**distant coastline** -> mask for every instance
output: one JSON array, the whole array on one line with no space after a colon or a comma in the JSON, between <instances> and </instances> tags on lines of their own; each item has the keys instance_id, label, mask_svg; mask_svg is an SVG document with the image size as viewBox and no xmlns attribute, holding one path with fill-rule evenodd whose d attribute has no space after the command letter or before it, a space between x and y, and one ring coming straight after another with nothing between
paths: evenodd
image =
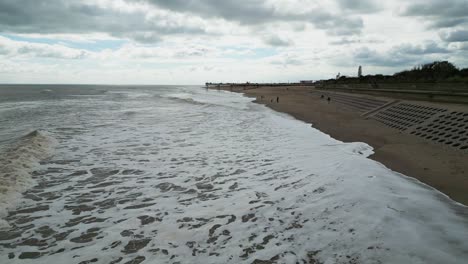
<instances>
[{"instance_id":1,"label":"distant coastline","mask_svg":"<svg viewBox=\"0 0 468 264\"><path fill-rule=\"evenodd\" d=\"M356 77L345 76L338 73L335 78L319 80L304 80L295 82L281 83L256 83L252 82L238 83L218 83L208 82L204 84L206 88L220 88L232 90L236 86L244 89L249 89L263 87L290 87L294 86L311 87L341 92L345 92L366 94L378 96L387 96L405 99L431 101L435 102L464 103L468 104L468 68L459 69L454 65L447 61L435 61L435 62L419 65L410 70L406 70L390 75L377 74L371 75L363 75L361 66L359 66Z\"/></svg>"}]
</instances>

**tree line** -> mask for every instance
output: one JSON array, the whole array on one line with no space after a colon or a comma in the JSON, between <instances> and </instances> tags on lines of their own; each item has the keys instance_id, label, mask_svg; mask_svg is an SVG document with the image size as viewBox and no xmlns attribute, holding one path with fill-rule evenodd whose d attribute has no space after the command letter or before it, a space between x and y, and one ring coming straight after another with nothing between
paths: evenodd
<instances>
[{"instance_id":1,"label":"tree line","mask_svg":"<svg viewBox=\"0 0 468 264\"><path fill-rule=\"evenodd\" d=\"M406 70L390 75L384 75L380 74L372 75L368 75L357 77L353 77L341 76L334 79L325 80L324 83L369 83L414 82L464 82L468 83L468 68L459 69L453 64L447 61L435 61L430 63L419 65L410 70Z\"/></svg>"}]
</instances>

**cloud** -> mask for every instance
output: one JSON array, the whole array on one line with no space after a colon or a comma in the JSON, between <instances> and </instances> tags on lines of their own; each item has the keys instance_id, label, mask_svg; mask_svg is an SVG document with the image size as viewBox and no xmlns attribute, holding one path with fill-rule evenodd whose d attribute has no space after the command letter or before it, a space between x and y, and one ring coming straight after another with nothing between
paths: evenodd
<instances>
[{"instance_id":1,"label":"cloud","mask_svg":"<svg viewBox=\"0 0 468 264\"><path fill-rule=\"evenodd\" d=\"M431 28L439 29L440 28L452 28L458 25L468 22L468 19L464 18L445 18L443 19L437 19L431 23Z\"/></svg>"},{"instance_id":2,"label":"cloud","mask_svg":"<svg viewBox=\"0 0 468 264\"><path fill-rule=\"evenodd\" d=\"M359 64L376 66L389 67L395 67L405 65L411 65L416 64L417 60L413 57L405 56L400 56L396 57L389 54L385 54L377 52L377 51L366 48L362 48L356 52L354 58L356 62L359 62Z\"/></svg>"},{"instance_id":3,"label":"cloud","mask_svg":"<svg viewBox=\"0 0 468 264\"><path fill-rule=\"evenodd\" d=\"M127 33L119 34L123 37L127 38L132 39L138 42L148 44L160 42L162 40L160 35L152 32L131 32Z\"/></svg>"},{"instance_id":4,"label":"cloud","mask_svg":"<svg viewBox=\"0 0 468 264\"><path fill-rule=\"evenodd\" d=\"M279 22L290 23L295 22L312 24L317 28L323 30L332 35L349 35L360 34L363 27L362 19L358 16L343 14L339 12L334 13L324 8L303 8L299 5L293 6L285 11L272 1L264 0L253 0L240 3L236 0L206 0L202 1L190 0L100 0L76 1L52 0L45 1L29 0L0 0L0 33L31 34L85 34L104 33L114 37L129 39L143 43L152 43L159 42L167 36L180 35L208 35L219 34L222 29L217 25L216 18L245 27Z\"/></svg>"},{"instance_id":5,"label":"cloud","mask_svg":"<svg viewBox=\"0 0 468 264\"><path fill-rule=\"evenodd\" d=\"M33 43L18 41L14 41L0 36L0 55L8 56L25 57L47 58L60 59L82 59L89 55L90 53L84 50L69 48L65 46L56 44L52 45L51 44Z\"/></svg>"},{"instance_id":6,"label":"cloud","mask_svg":"<svg viewBox=\"0 0 468 264\"><path fill-rule=\"evenodd\" d=\"M318 14L313 17L311 21L317 28L326 30L330 35L341 36L352 35L356 35L361 33L364 24L361 18L357 17L351 17L347 18L347 17L334 16L326 13Z\"/></svg>"},{"instance_id":7,"label":"cloud","mask_svg":"<svg viewBox=\"0 0 468 264\"><path fill-rule=\"evenodd\" d=\"M292 43L290 40L284 39L276 35L271 35L265 38L264 39L265 43L269 44L268 45L280 47L284 47L292 45Z\"/></svg>"},{"instance_id":8,"label":"cloud","mask_svg":"<svg viewBox=\"0 0 468 264\"><path fill-rule=\"evenodd\" d=\"M393 67L398 67L415 65L424 61L430 61L435 59L431 56L448 55L453 52L441 46L434 42L428 42L423 44L417 45L407 43L405 44L396 45L385 51L379 51L365 47L359 48L354 51L352 60L360 63L374 66Z\"/></svg>"},{"instance_id":9,"label":"cloud","mask_svg":"<svg viewBox=\"0 0 468 264\"><path fill-rule=\"evenodd\" d=\"M168 9L176 12L191 13L198 16L224 18L222 19L237 21L244 24L252 24L263 23L267 21L273 21L279 18L288 19L294 18L280 13L272 7L267 5L264 0L253 0L240 2L236 0L225 0L221 1L215 0L204 0L200 1L196 0L133 0L136 2L146 2L151 3L161 8Z\"/></svg>"},{"instance_id":10,"label":"cloud","mask_svg":"<svg viewBox=\"0 0 468 264\"><path fill-rule=\"evenodd\" d=\"M399 45L393 48L392 50L394 54L399 53L403 54L416 55L434 54L438 54L451 53L448 49L441 47L436 43L434 42L430 42L422 45L405 44Z\"/></svg>"},{"instance_id":11,"label":"cloud","mask_svg":"<svg viewBox=\"0 0 468 264\"><path fill-rule=\"evenodd\" d=\"M303 58L301 58L295 54L285 53L284 54L280 54L268 60L271 65L279 66L284 68L292 66L300 66L305 64L305 62Z\"/></svg>"},{"instance_id":12,"label":"cloud","mask_svg":"<svg viewBox=\"0 0 468 264\"><path fill-rule=\"evenodd\" d=\"M346 45L359 43L362 42L358 39L342 38L341 38L337 40L330 41L330 45Z\"/></svg>"},{"instance_id":13,"label":"cloud","mask_svg":"<svg viewBox=\"0 0 468 264\"><path fill-rule=\"evenodd\" d=\"M370 0L337 0L337 2L341 8L355 12L362 13L371 13L379 11L383 8L374 1Z\"/></svg>"},{"instance_id":14,"label":"cloud","mask_svg":"<svg viewBox=\"0 0 468 264\"><path fill-rule=\"evenodd\" d=\"M11 33L70 34L103 33L122 38L129 38L137 41L148 42L160 41L160 36L179 34L208 34L205 25L199 20L193 19L164 12L150 11L143 6L135 7L118 0L114 1L72 1L50 0L46 1L26 0L1 0L0 5L0 32Z\"/></svg>"},{"instance_id":15,"label":"cloud","mask_svg":"<svg viewBox=\"0 0 468 264\"><path fill-rule=\"evenodd\" d=\"M365 43L368 44L380 44L385 42L379 38L370 37L366 37L364 36L362 37L344 37L333 40L331 40L328 44L337 46L344 45L363 44Z\"/></svg>"},{"instance_id":16,"label":"cloud","mask_svg":"<svg viewBox=\"0 0 468 264\"><path fill-rule=\"evenodd\" d=\"M416 16L433 16L456 17L466 17L467 15L466 10L468 10L468 2L465 0L447 0L443 1L437 0L427 0L429 1L418 2L410 4L406 9L404 13L405 15Z\"/></svg>"},{"instance_id":17,"label":"cloud","mask_svg":"<svg viewBox=\"0 0 468 264\"><path fill-rule=\"evenodd\" d=\"M468 30L460 29L451 31L448 32L444 32L440 34L440 36L444 41L451 42L464 42L468 41Z\"/></svg>"},{"instance_id":18,"label":"cloud","mask_svg":"<svg viewBox=\"0 0 468 264\"><path fill-rule=\"evenodd\" d=\"M375 0L217 0L0 0L0 63L8 62L8 69L39 69L37 76L43 83L52 77L44 72L59 70L72 81L82 78L86 81L101 82L101 76L105 75L108 82L139 82L143 79L151 83L158 82L161 75L167 76L166 83L184 81L191 76L191 80L203 82L212 78L255 81L313 75L317 79L348 67L354 72L357 65L389 72L432 60L449 60L461 66L468 65L467 54L468 33L467 0L421 0L407 1L401 0L384 2ZM22 71L15 76L10 75L11 80L24 80L33 73ZM0 75L0 82L5 81L5 75ZM207 65L216 69L210 71ZM174 78L177 73L182 78ZM27 68L28 63L35 67ZM49 66L57 65L56 69Z\"/></svg>"},{"instance_id":19,"label":"cloud","mask_svg":"<svg viewBox=\"0 0 468 264\"><path fill-rule=\"evenodd\" d=\"M466 43L460 43L457 48L460 50L467 51L468 51L468 42L464 42Z\"/></svg>"},{"instance_id":20,"label":"cloud","mask_svg":"<svg viewBox=\"0 0 468 264\"><path fill-rule=\"evenodd\" d=\"M256 25L277 22L304 22L313 24L316 28L326 30L329 34L336 35L346 35L359 34L364 26L361 17L351 16L341 13L333 13L323 8L303 8L306 3L301 2L288 9L279 7L274 1L260 0L243 1L233 0L225 0L221 1L215 0L204 0L200 1L194 0L130 0L128 1L150 3L158 7L181 13L186 13L205 18L216 18L238 23L242 25Z\"/></svg>"},{"instance_id":21,"label":"cloud","mask_svg":"<svg viewBox=\"0 0 468 264\"><path fill-rule=\"evenodd\" d=\"M288 57L281 60L275 60L271 61L271 64L274 65L278 65L282 67L295 66L299 66L304 64L305 63L300 60L296 58Z\"/></svg>"},{"instance_id":22,"label":"cloud","mask_svg":"<svg viewBox=\"0 0 468 264\"><path fill-rule=\"evenodd\" d=\"M424 1L419 1L410 4L403 10L402 15L422 18L430 21L430 27L435 28L443 28L452 27L463 24L468 22L468 1L464 0L447 0L443 1L439 0L428 0Z\"/></svg>"},{"instance_id":23,"label":"cloud","mask_svg":"<svg viewBox=\"0 0 468 264\"><path fill-rule=\"evenodd\" d=\"M193 60L203 58L217 58L222 56L222 51L216 48L206 45L168 43L168 44L157 46L153 46L134 44L127 44L115 50L106 50L99 52L92 53L93 59L101 61L133 61L131 60L164 63L184 63L193 62Z\"/></svg>"},{"instance_id":24,"label":"cloud","mask_svg":"<svg viewBox=\"0 0 468 264\"><path fill-rule=\"evenodd\" d=\"M10 54L11 51L4 45L2 45L1 40L0 38L0 55L6 55Z\"/></svg>"}]
</instances>

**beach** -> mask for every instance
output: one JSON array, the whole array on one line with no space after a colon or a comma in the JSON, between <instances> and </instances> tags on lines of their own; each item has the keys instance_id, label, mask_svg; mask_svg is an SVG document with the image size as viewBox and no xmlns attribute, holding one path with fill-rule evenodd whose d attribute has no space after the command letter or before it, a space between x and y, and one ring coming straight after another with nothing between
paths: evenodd
<instances>
[{"instance_id":1,"label":"beach","mask_svg":"<svg viewBox=\"0 0 468 264\"><path fill-rule=\"evenodd\" d=\"M221 89L230 90L243 93L248 96L255 97L255 102L265 105L277 111L286 113L300 120L310 123L314 127L336 139L346 142L365 142L372 146L375 153L369 157L379 162L393 170L414 178L438 190L447 195L452 199L463 204L468 204L468 152L456 150L420 138L389 127L375 120L363 117L361 113L336 102L331 94L331 103L327 102L326 97L322 99L320 95L327 92L304 86L296 87L261 87L257 88L249 87L245 89L241 87L222 87ZM456 105L429 103L422 101L407 101L427 105L449 107L462 111L468 111L468 105ZM367 98L375 98L372 96L363 96ZM279 103L275 102L279 96Z\"/></svg>"},{"instance_id":2,"label":"beach","mask_svg":"<svg viewBox=\"0 0 468 264\"><path fill-rule=\"evenodd\" d=\"M133 263L343 263L465 263L468 258L468 209L429 186L388 168L368 157L379 151L363 138L354 138L356 131L348 128L346 141L332 137L333 129L357 127L359 117L351 111L338 115L342 109L333 105L335 96L329 104L315 93L310 100L306 91L254 89L250 97L237 93L205 89L199 86L31 86L20 87L0 86L0 93L7 94L0 103L0 214L0 262L5 264L30 263ZM300 121L314 116L300 115L305 109L312 109L329 128L316 126L317 121ZM260 101L273 108L252 102L263 95ZM375 134L375 127L369 126L368 136ZM314 101L317 109L306 108ZM292 109L291 114L280 112ZM17 90L30 96L21 96Z\"/></svg>"}]
</instances>

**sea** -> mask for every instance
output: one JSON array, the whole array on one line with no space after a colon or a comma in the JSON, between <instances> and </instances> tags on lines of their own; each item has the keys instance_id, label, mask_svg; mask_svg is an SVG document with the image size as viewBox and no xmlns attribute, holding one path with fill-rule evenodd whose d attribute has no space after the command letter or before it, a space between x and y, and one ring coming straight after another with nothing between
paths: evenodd
<instances>
[{"instance_id":1,"label":"sea","mask_svg":"<svg viewBox=\"0 0 468 264\"><path fill-rule=\"evenodd\" d=\"M370 159L373 147L361 142L341 142L305 123L256 103L241 94L206 89L200 86L1 85L0 90L0 263L132 263L365 263L468 263L468 208L430 187Z\"/></svg>"}]
</instances>

